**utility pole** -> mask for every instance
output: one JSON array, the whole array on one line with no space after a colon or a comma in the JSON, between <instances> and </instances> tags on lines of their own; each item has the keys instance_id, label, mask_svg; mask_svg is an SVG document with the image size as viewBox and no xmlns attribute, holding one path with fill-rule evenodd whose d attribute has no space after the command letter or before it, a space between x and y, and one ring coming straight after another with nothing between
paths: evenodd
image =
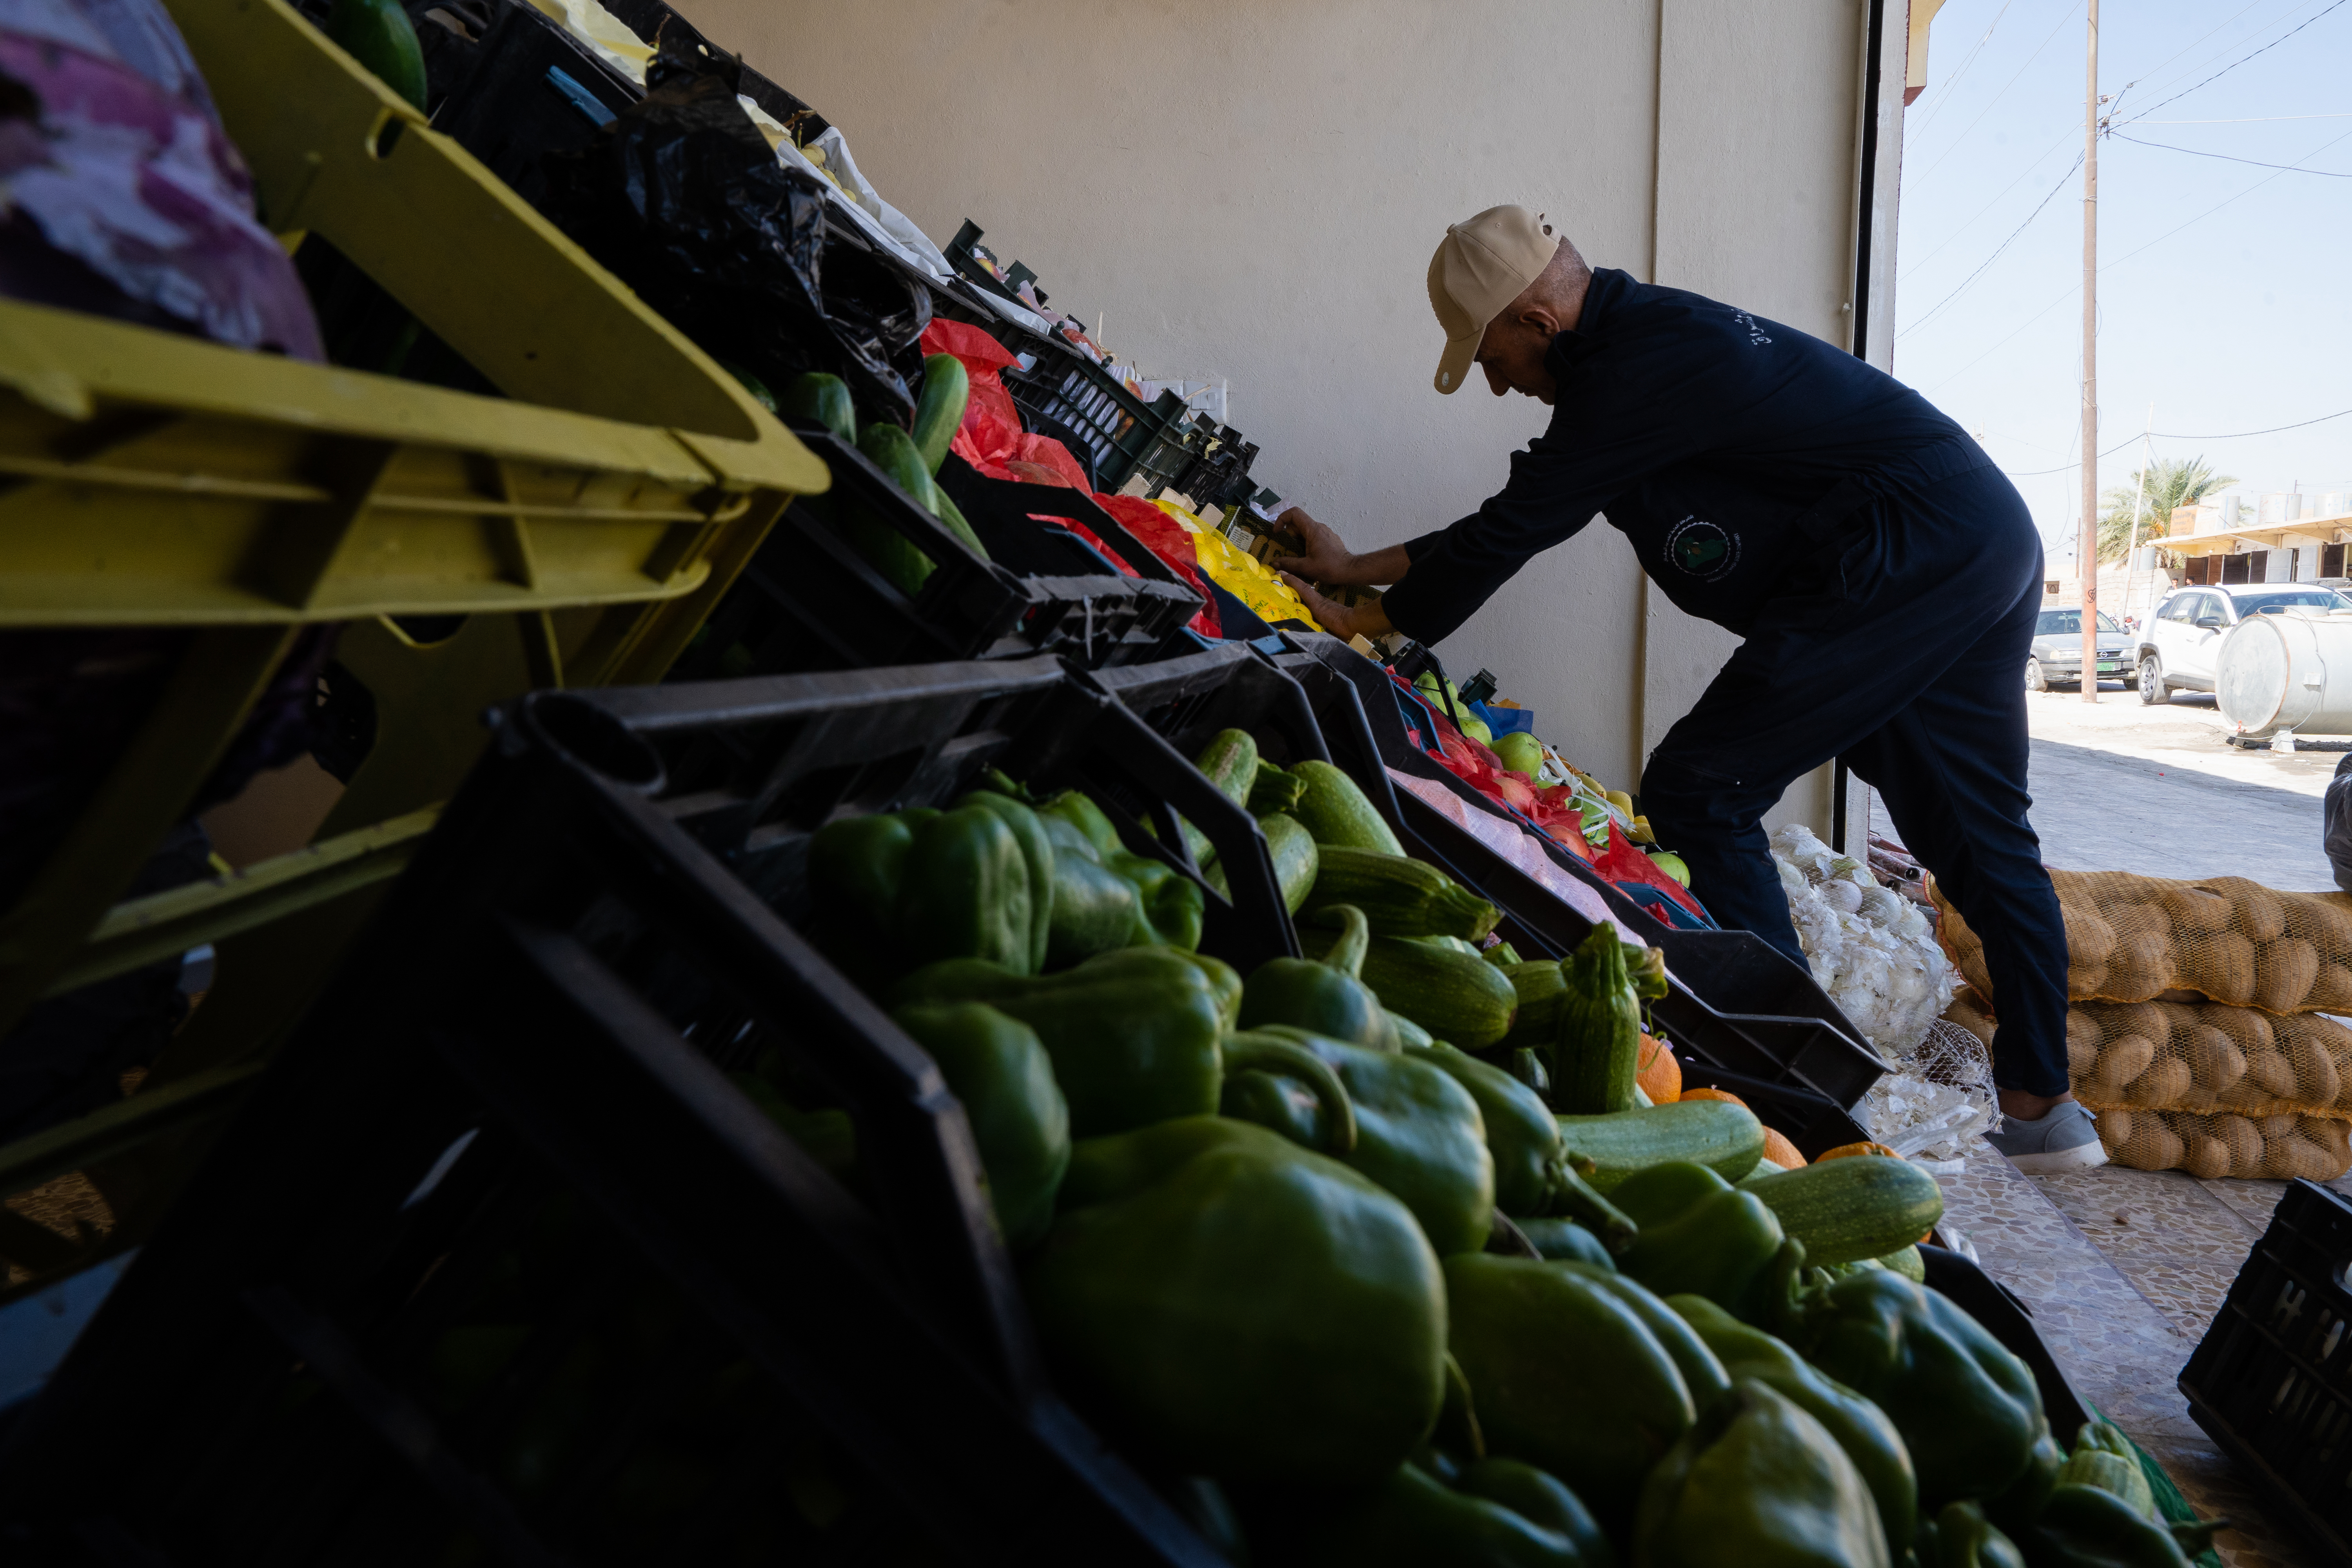
<instances>
[{"instance_id":1,"label":"utility pole","mask_svg":"<svg viewBox=\"0 0 2352 1568\"><path fill-rule=\"evenodd\" d=\"M2098 424L2096 393L2096 325L2097 142L2099 128L2098 57L2098 0L2088 0L2084 199L2083 355L2081 386L2082 495L2078 564L2082 584L2082 700L2097 703L2097 482Z\"/></svg>"}]
</instances>

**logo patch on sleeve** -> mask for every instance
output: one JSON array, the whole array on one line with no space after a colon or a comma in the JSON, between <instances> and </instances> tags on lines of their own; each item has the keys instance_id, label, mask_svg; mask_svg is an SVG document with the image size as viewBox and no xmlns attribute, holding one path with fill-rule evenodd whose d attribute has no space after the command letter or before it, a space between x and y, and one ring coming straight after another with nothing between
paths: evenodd
<instances>
[{"instance_id":1,"label":"logo patch on sleeve","mask_svg":"<svg viewBox=\"0 0 2352 1568\"><path fill-rule=\"evenodd\" d=\"M1740 552L1738 537L1717 523L1689 515L1670 530L1664 550L1666 561L1683 573L1705 582L1716 582L1728 575L1737 566Z\"/></svg>"}]
</instances>

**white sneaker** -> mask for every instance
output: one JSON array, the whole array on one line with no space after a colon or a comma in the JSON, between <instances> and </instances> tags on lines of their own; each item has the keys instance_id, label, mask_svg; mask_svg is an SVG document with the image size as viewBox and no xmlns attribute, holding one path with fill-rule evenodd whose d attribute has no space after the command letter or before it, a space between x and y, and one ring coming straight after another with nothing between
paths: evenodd
<instances>
[{"instance_id":1,"label":"white sneaker","mask_svg":"<svg viewBox=\"0 0 2352 1568\"><path fill-rule=\"evenodd\" d=\"M2095 1131L2094 1114L2077 1101L2064 1100L2033 1121L2006 1116L2001 1131L1987 1134L1987 1141L2025 1174L2042 1174L2095 1167L2108 1163L2108 1156Z\"/></svg>"}]
</instances>

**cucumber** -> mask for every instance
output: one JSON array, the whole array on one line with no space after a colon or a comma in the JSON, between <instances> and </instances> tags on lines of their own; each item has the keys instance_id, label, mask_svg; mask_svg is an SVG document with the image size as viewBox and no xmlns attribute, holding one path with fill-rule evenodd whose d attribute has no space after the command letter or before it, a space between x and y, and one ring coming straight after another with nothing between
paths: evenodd
<instances>
[{"instance_id":1,"label":"cucumber","mask_svg":"<svg viewBox=\"0 0 2352 1568\"><path fill-rule=\"evenodd\" d=\"M1938 1221L1944 1208L1939 1186L1932 1176L1910 1161L1882 1156L1853 1156L1778 1173L1760 1171L1739 1184L1773 1209L1786 1234L1803 1243L1808 1265L1821 1266L1885 1258L1913 1245Z\"/></svg>"},{"instance_id":2,"label":"cucumber","mask_svg":"<svg viewBox=\"0 0 2352 1568\"><path fill-rule=\"evenodd\" d=\"M1332 905L1349 905L1362 910L1376 934L1402 937L1448 936L1475 942L1489 933L1500 919L1498 910L1431 865L1401 856L1328 843L1321 857L1317 883L1307 908L1311 911Z\"/></svg>"},{"instance_id":3,"label":"cucumber","mask_svg":"<svg viewBox=\"0 0 2352 1568\"><path fill-rule=\"evenodd\" d=\"M927 473L937 475L966 410L969 398L969 377L963 363L953 354L940 353L925 358L922 389L914 417L912 439L924 462Z\"/></svg>"},{"instance_id":4,"label":"cucumber","mask_svg":"<svg viewBox=\"0 0 2352 1568\"><path fill-rule=\"evenodd\" d=\"M1402 857L1404 848L1359 786L1335 764L1315 759L1294 763L1289 772L1306 782L1306 792L1292 812L1321 845L1374 850Z\"/></svg>"},{"instance_id":5,"label":"cucumber","mask_svg":"<svg viewBox=\"0 0 2352 1568\"><path fill-rule=\"evenodd\" d=\"M935 484L910 437L894 425L877 423L868 425L857 442L860 451L882 469L891 481L936 518L983 561L990 557L959 509Z\"/></svg>"},{"instance_id":6,"label":"cucumber","mask_svg":"<svg viewBox=\"0 0 2352 1568\"><path fill-rule=\"evenodd\" d=\"M1319 858L1319 848L1305 827L1287 815L1277 813L1260 818L1260 829L1265 835L1286 910L1295 915L1314 886Z\"/></svg>"},{"instance_id":7,"label":"cucumber","mask_svg":"<svg viewBox=\"0 0 2352 1568\"><path fill-rule=\"evenodd\" d=\"M788 417L797 417L824 426L829 433L845 444L857 445L854 406L846 384L840 377L823 373L813 372L801 374L784 388L780 413Z\"/></svg>"},{"instance_id":8,"label":"cucumber","mask_svg":"<svg viewBox=\"0 0 2352 1568\"><path fill-rule=\"evenodd\" d=\"M1370 942L1359 976L1386 1008L1422 1026L1433 1037L1471 1052L1496 1043L1508 1032L1517 997L1502 973L1475 955L1422 942L1376 937ZM1339 932L1308 927L1298 932L1307 957L1320 959L1338 942Z\"/></svg>"},{"instance_id":9,"label":"cucumber","mask_svg":"<svg viewBox=\"0 0 2352 1568\"><path fill-rule=\"evenodd\" d=\"M427 110L426 77L418 37L407 13L394 0L333 0L325 25L324 33L382 82L420 111Z\"/></svg>"},{"instance_id":10,"label":"cucumber","mask_svg":"<svg viewBox=\"0 0 2352 1568\"><path fill-rule=\"evenodd\" d=\"M1558 1117L1570 1159L1592 1161L1596 1168L1584 1180L1605 1194L1635 1172L1665 1163L1686 1162L1706 1165L1728 1181L1738 1182L1756 1168L1763 1154L1764 1131L1761 1122L1744 1107L1719 1100L1696 1100L1603 1114Z\"/></svg>"},{"instance_id":11,"label":"cucumber","mask_svg":"<svg viewBox=\"0 0 2352 1568\"><path fill-rule=\"evenodd\" d=\"M735 378L754 399L772 414L780 414L780 407L777 398L762 380L748 369L721 358L714 362L723 370Z\"/></svg>"},{"instance_id":12,"label":"cucumber","mask_svg":"<svg viewBox=\"0 0 2352 1568\"><path fill-rule=\"evenodd\" d=\"M1244 731L1229 728L1215 734L1195 759L1195 765L1221 793L1235 804L1246 807L1255 785L1259 761L1256 741Z\"/></svg>"}]
</instances>

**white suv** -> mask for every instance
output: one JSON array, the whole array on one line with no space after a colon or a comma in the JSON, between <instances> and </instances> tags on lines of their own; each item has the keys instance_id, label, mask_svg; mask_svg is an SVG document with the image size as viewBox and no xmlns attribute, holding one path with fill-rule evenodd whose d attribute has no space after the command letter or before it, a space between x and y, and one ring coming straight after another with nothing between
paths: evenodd
<instances>
[{"instance_id":1,"label":"white suv","mask_svg":"<svg viewBox=\"0 0 2352 1568\"><path fill-rule=\"evenodd\" d=\"M2317 584L2196 584L2178 589L2162 600L2140 632L2138 687L2143 703L2166 703L2175 689L2214 690L2216 653L2228 631L2248 616L2296 612L2319 615L2352 609L2352 599Z\"/></svg>"}]
</instances>

